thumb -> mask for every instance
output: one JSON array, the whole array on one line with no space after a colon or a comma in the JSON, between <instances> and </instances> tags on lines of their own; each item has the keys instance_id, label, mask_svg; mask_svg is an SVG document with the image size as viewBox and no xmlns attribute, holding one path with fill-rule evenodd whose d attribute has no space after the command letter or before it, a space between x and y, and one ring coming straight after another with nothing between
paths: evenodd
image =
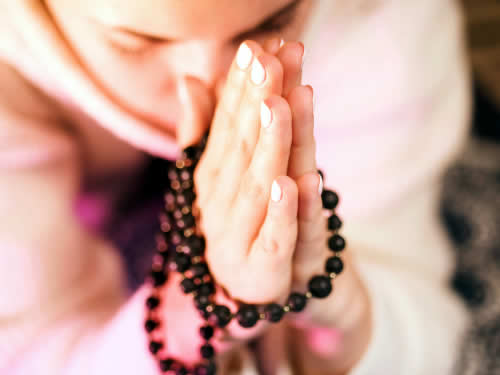
<instances>
[{"instance_id":1,"label":"thumb","mask_svg":"<svg viewBox=\"0 0 500 375\"><path fill-rule=\"evenodd\" d=\"M215 99L211 90L201 81L193 77L184 77L179 81L177 89L182 111L182 118L177 129L177 138L179 145L183 148L192 145L200 140L211 122L215 105Z\"/></svg>"}]
</instances>

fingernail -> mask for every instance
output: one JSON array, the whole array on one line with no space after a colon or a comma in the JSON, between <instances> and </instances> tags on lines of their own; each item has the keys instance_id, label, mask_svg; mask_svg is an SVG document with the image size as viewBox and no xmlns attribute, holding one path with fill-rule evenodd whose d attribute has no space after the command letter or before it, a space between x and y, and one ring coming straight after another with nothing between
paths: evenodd
<instances>
[{"instance_id":1,"label":"fingernail","mask_svg":"<svg viewBox=\"0 0 500 375\"><path fill-rule=\"evenodd\" d=\"M308 89L309 88L311 95L312 106L314 110L315 104L315 100L314 91L311 85L307 85Z\"/></svg>"},{"instance_id":2,"label":"fingernail","mask_svg":"<svg viewBox=\"0 0 500 375\"><path fill-rule=\"evenodd\" d=\"M258 85L262 84L265 80L266 78L266 74L265 70L263 66L258 59L255 59L252 66L251 79L254 84Z\"/></svg>"},{"instance_id":3,"label":"fingernail","mask_svg":"<svg viewBox=\"0 0 500 375\"><path fill-rule=\"evenodd\" d=\"M239 68L243 70L247 69L250 65L253 57L253 55L252 51L244 42L240 47L237 54L236 62Z\"/></svg>"},{"instance_id":4,"label":"fingernail","mask_svg":"<svg viewBox=\"0 0 500 375\"><path fill-rule=\"evenodd\" d=\"M323 189L323 179L321 175L319 174L318 173L319 179L318 190L318 194L321 196Z\"/></svg>"},{"instance_id":5,"label":"fingernail","mask_svg":"<svg viewBox=\"0 0 500 375\"><path fill-rule=\"evenodd\" d=\"M284 39L282 38L281 37L279 47L281 48L285 43Z\"/></svg>"},{"instance_id":6,"label":"fingernail","mask_svg":"<svg viewBox=\"0 0 500 375\"><path fill-rule=\"evenodd\" d=\"M306 52L304 44L301 42L298 43L300 44L302 48L301 65L301 69L303 69L304 63L306 59Z\"/></svg>"},{"instance_id":7,"label":"fingernail","mask_svg":"<svg viewBox=\"0 0 500 375\"><path fill-rule=\"evenodd\" d=\"M272 185L271 192L271 198L273 202L278 202L281 200L282 196L282 190L276 180L274 180Z\"/></svg>"},{"instance_id":8,"label":"fingernail","mask_svg":"<svg viewBox=\"0 0 500 375\"><path fill-rule=\"evenodd\" d=\"M269 107L264 103L266 102L262 102L261 105L261 124L263 128L269 128L271 124L272 120L272 112Z\"/></svg>"}]
</instances>

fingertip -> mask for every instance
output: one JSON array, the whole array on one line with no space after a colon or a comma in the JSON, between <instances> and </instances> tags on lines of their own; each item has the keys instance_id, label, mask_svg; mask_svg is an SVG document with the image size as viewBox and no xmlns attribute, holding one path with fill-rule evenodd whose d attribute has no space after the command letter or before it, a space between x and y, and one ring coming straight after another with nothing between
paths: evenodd
<instances>
[{"instance_id":1,"label":"fingertip","mask_svg":"<svg viewBox=\"0 0 500 375\"><path fill-rule=\"evenodd\" d=\"M264 43L264 49L265 51L274 55L277 53L282 46L282 41L284 40L279 37L275 36L270 38Z\"/></svg>"},{"instance_id":2,"label":"fingertip","mask_svg":"<svg viewBox=\"0 0 500 375\"><path fill-rule=\"evenodd\" d=\"M292 119L292 111L289 104L286 99L279 95L272 95L263 101L263 103L272 113L276 118L274 122L278 121L281 123L291 123Z\"/></svg>"},{"instance_id":3,"label":"fingertip","mask_svg":"<svg viewBox=\"0 0 500 375\"><path fill-rule=\"evenodd\" d=\"M209 125L215 106L215 96L213 92L199 80L194 77L183 76L177 83L177 92L182 109L182 119L177 127L177 140L181 147L186 147L199 141Z\"/></svg>"},{"instance_id":4,"label":"fingertip","mask_svg":"<svg viewBox=\"0 0 500 375\"><path fill-rule=\"evenodd\" d=\"M278 176L273 182L271 189L271 200L275 203L281 203L293 206L297 200L298 196L298 189L297 185L294 180L287 176Z\"/></svg>"}]
</instances>

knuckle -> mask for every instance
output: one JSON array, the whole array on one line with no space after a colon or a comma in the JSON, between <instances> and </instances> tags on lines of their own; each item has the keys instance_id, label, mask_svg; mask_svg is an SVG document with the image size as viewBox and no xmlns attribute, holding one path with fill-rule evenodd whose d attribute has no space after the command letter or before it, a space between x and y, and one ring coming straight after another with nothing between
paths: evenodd
<instances>
[{"instance_id":1,"label":"knuckle","mask_svg":"<svg viewBox=\"0 0 500 375\"><path fill-rule=\"evenodd\" d=\"M263 252L270 254L275 255L280 253L281 246L277 239L273 237L266 237L264 236L261 240L259 246Z\"/></svg>"},{"instance_id":2,"label":"knuckle","mask_svg":"<svg viewBox=\"0 0 500 375\"><path fill-rule=\"evenodd\" d=\"M243 178L241 188L241 193L243 194L243 198L251 201L256 203L264 201L268 194L268 189L261 184L257 182L257 180L253 174L248 172Z\"/></svg>"},{"instance_id":3,"label":"knuckle","mask_svg":"<svg viewBox=\"0 0 500 375\"><path fill-rule=\"evenodd\" d=\"M239 142L238 141L239 147L238 154L242 156L245 155L247 155L251 153L251 146L247 137L239 137L241 138Z\"/></svg>"}]
</instances>

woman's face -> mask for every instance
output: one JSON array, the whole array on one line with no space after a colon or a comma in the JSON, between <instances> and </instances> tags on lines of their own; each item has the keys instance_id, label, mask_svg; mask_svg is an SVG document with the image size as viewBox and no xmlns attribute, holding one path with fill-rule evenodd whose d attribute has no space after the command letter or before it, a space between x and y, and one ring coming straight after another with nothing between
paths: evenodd
<instances>
[{"instance_id":1,"label":"woman's face","mask_svg":"<svg viewBox=\"0 0 500 375\"><path fill-rule=\"evenodd\" d=\"M253 39L261 42L277 34L288 40L299 39L304 27L314 0L87 0L46 0L48 8L61 31L93 78L126 110L145 120L173 131L179 115L176 89L178 80L186 75L197 77L214 90L223 81L239 44L246 39Z\"/></svg>"}]
</instances>

